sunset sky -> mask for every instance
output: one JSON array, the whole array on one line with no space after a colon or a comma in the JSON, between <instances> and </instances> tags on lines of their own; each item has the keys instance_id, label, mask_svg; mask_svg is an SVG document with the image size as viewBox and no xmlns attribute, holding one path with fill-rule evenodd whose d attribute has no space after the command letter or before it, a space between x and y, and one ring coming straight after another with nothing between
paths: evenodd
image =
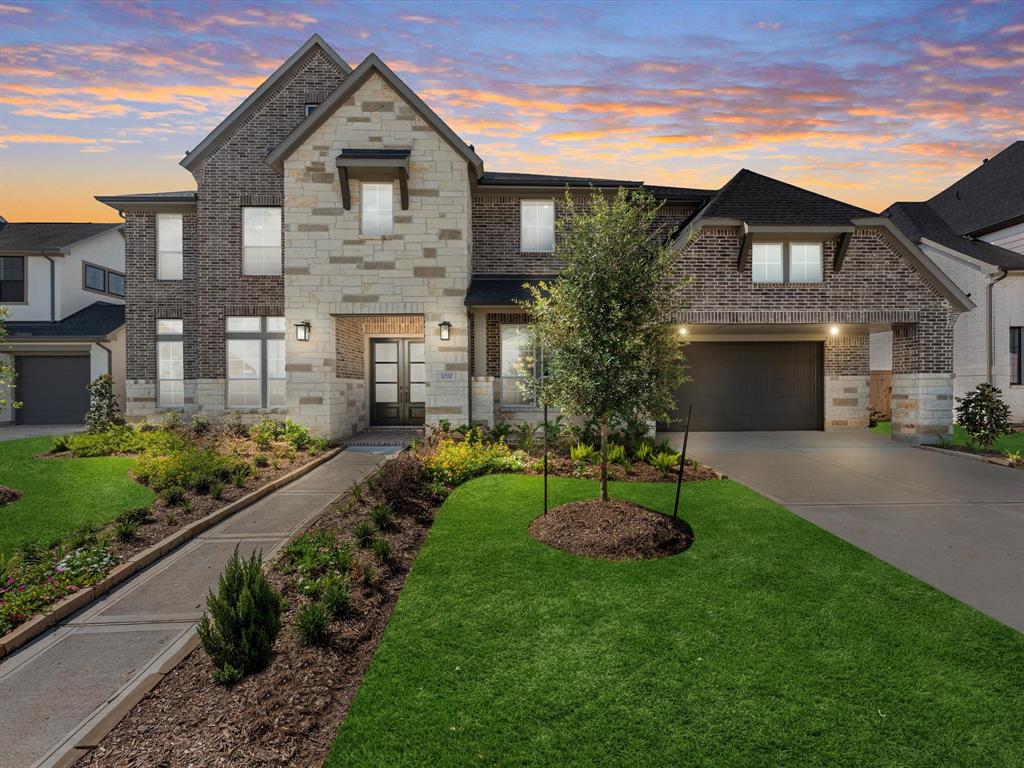
<instances>
[{"instance_id":1,"label":"sunset sky","mask_svg":"<svg viewBox=\"0 0 1024 768\"><path fill-rule=\"evenodd\" d=\"M194 181L177 162L314 31L320 33L353 66L375 51L483 157L487 170L603 176L679 186L717 187L743 166L876 211L897 200L924 200L1024 133L1024 2L698 2L658 3L486 2L76 2L0 0L0 213L10 220L116 220L116 213L92 199L97 194L193 189Z\"/></svg>"}]
</instances>

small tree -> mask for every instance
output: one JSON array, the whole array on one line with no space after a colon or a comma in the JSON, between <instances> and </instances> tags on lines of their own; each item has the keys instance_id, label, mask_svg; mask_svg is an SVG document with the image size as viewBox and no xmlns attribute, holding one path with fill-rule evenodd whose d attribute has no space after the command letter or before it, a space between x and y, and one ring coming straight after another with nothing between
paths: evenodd
<instances>
[{"instance_id":1,"label":"small tree","mask_svg":"<svg viewBox=\"0 0 1024 768\"><path fill-rule=\"evenodd\" d=\"M125 424L125 419L121 411L118 399L113 390L113 381L111 376L107 374L102 374L92 381L88 387L90 398L90 405L85 417L88 432L94 433L106 431L112 427Z\"/></svg>"},{"instance_id":2,"label":"small tree","mask_svg":"<svg viewBox=\"0 0 1024 768\"><path fill-rule=\"evenodd\" d=\"M676 272L679 255L669 244L667 228L656 223L660 206L646 190L620 190L613 198L594 192L586 209L579 209L567 190L564 201L565 212L559 221L555 254L565 265L556 280L531 287L532 300L528 305L534 344L543 350L545 371L542 385L535 370L523 371L528 389L568 415L594 418L600 425L600 499L607 501L608 432L611 420L664 420L673 406L673 391L684 379L685 362L682 339L668 322L684 310L683 289L686 282Z\"/></svg>"},{"instance_id":3,"label":"small tree","mask_svg":"<svg viewBox=\"0 0 1024 768\"><path fill-rule=\"evenodd\" d=\"M0 362L0 411L9 404L14 408L18 408L21 404L13 400L13 394L15 386L16 372L13 364L9 357L1 357ZM7 337L7 332L5 320L9 313L9 309L5 306L0 305L0 343Z\"/></svg>"},{"instance_id":4,"label":"small tree","mask_svg":"<svg viewBox=\"0 0 1024 768\"><path fill-rule=\"evenodd\" d=\"M963 397L956 399L958 404L956 410L959 424L965 429L971 441L981 448L988 448L997 439L1010 431L1010 409L1001 398L1002 391L987 383L982 383Z\"/></svg>"}]
</instances>

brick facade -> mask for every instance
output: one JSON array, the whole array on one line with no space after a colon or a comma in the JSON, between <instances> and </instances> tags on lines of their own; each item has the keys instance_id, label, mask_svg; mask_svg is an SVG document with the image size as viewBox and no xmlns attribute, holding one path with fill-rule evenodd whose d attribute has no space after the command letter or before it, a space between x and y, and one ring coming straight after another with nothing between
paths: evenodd
<instances>
[{"instance_id":1,"label":"brick facade","mask_svg":"<svg viewBox=\"0 0 1024 768\"><path fill-rule=\"evenodd\" d=\"M336 374L338 378L365 379L366 371L366 339L372 336L381 337L424 337L424 321L422 315L359 316L359 315L335 317L335 356Z\"/></svg>"},{"instance_id":2,"label":"brick facade","mask_svg":"<svg viewBox=\"0 0 1024 768\"><path fill-rule=\"evenodd\" d=\"M505 313L487 313L486 318L486 375L496 377L501 376L500 344L501 340L501 324L525 324L529 322L529 316L520 312L507 312Z\"/></svg>"}]
</instances>

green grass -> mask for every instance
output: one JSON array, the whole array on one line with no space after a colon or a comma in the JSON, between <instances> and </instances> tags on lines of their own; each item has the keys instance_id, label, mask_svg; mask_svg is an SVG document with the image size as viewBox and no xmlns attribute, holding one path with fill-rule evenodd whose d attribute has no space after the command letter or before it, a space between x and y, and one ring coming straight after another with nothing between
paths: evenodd
<instances>
[{"instance_id":1,"label":"green grass","mask_svg":"<svg viewBox=\"0 0 1024 768\"><path fill-rule=\"evenodd\" d=\"M530 476L489 476L458 488L442 509L415 564L373 662L328 758L327 766L700 766L710 768L761 766L1024 766L1020 724L1024 718L1024 637L817 528L748 489L727 480L686 485L684 515L696 531L695 545L680 556L640 563L610 563L564 554L529 538L526 526L540 512L541 480ZM672 508L672 484L613 484L612 493L664 511ZM551 486L554 504L596 494L592 481L555 479Z\"/></svg>"},{"instance_id":2,"label":"green grass","mask_svg":"<svg viewBox=\"0 0 1024 768\"><path fill-rule=\"evenodd\" d=\"M38 459L33 457L49 450L52 442L49 436L0 442L0 484L20 490L24 495L18 501L0 508L0 553L8 554L21 545L32 543L50 544L84 524L109 522L125 510L151 504L155 496L150 490L132 480L127 473L133 462L131 458L114 457L71 459Z\"/></svg>"},{"instance_id":3,"label":"green grass","mask_svg":"<svg viewBox=\"0 0 1024 768\"><path fill-rule=\"evenodd\" d=\"M1015 433L1002 436L993 443L992 450L1001 453L1007 451L1018 451L1024 453L1024 430ZM966 431L960 425L954 425L953 444L959 446L967 446L968 439ZM891 422L885 420L869 430L877 434L891 435Z\"/></svg>"}]
</instances>

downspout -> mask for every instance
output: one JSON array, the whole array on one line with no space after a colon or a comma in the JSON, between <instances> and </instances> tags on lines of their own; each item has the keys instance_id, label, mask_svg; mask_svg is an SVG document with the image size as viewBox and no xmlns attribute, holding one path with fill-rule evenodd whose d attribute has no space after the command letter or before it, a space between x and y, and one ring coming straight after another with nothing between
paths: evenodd
<instances>
[{"instance_id":1,"label":"downspout","mask_svg":"<svg viewBox=\"0 0 1024 768\"><path fill-rule=\"evenodd\" d=\"M993 302L994 286L1008 276L1006 269L1001 269L998 277L989 281L987 287L986 356L987 361L986 370L986 380L990 386L993 382L993 367L994 363L993 344L995 331L994 326L994 313Z\"/></svg>"},{"instance_id":2,"label":"downspout","mask_svg":"<svg viewBox=\"0 0 1024 768\"><path fill-rule=\"evenodd\" d=\"M472 323L471 308L467 306L466 312L467 322L467 357L468 361L467 370L467 421L472 427L473 421L473 408L472 404L473 388L473 354Z\"/></svg>"},{"instance_id":3,"label":"downspout","mask_svg":"<svg viewBox=\"0 0 1024 768\"><path fill-rule=\"evenodd\" d=\"M55 263L52 257L44 255L44 258L49 262L50 268L50 308L51 322L56 321L55 302Z\"/></svg>"},{"instance_id":4,"label":"downspout","mask_svg":"<svg viewBox=\"0 0 1024 768\"><path fill-rule=\"evenodd\" d=\"M107 374L112 377L112 350L108 347L104 346L101 342L97 340L95 344L102 349L107 353Z\"/></svg>"}]
</instances>

